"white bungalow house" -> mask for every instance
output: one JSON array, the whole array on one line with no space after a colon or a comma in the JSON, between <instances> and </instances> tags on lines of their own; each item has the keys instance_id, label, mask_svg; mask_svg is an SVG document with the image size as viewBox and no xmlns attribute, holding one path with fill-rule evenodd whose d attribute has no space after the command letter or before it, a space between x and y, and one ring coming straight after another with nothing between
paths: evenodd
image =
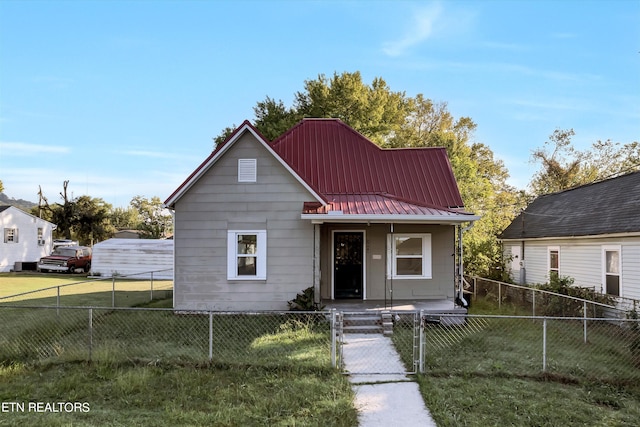
<instances>
[{"instance_id":1,"label":"white bungalow house","mask_svg":"<svg viewBox=\"0 0 640 427\"><path fill-rule=\"evenodd\" d=\"M174 212L174 308L188 310L282 310L301 290L313 287L316 301L401 301L430 300L447 301L453 309L456 298L462 297L460 243L461 227L480 218L466 212L444 148L382 149L337 119L305 119L270 143L246 120L171 194L164 204Z\"/></svg>"},{"instance_id":2,"label":"white bungalow house","mask_svg":"<svg viewBox=\"0 0 640 427\"><path fill-rule=\"evenodd\" d=\"M12 206L0 206L0 229L2 229L2 240L0 244L0 272L27 269L33 266L34 271L37 262L40 258L51 254L53 242L52 235L56 225L21 210Z\"/></svg>"},{"instance_id":3,"label":"white bungalow house","mask_svg":"<svg viewBox=\"0 0 640 427\"><path fill-rule=\"evenodd\" d=\"M640 300L640 171L614 178L539 197L534 200L501 234L505 255L511 259L511 277L517 284L538 284L548 282L551 275L574 278L576 286L595 288L599 292L615 296Z\"/></svg>"}]
</instances>

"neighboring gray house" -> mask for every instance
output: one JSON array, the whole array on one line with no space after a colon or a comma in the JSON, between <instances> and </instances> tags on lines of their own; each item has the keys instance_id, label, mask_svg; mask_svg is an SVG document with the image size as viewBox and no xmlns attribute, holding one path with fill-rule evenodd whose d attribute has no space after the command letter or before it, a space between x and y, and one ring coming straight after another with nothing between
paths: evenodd
<instances>
[{"instance_id":1,"label":"neighboring gray house","mask_svg":"<svg viewBox=\"0 0 640 427\"><path fill-rule=\"evenodd\" d=\"M2 232L2 240L0 244L0 272L8 272L14 270L31 269L35 270L37 262L40 258L51 254L53 242L52 235L56 225L21 210L12 206L0 206L0 228Z\"/></svg>"},{"instance_id":2,"label":"neighboring gray house","mask_svg":"<svg viewBox=\"0 0 640 427\"><path fill-rule=\"evenodd\" d=\"M526 208L501 234L505 255L511 258L511 276L516 283L531 284L548 282L551 274L574 278L576 286L593 287L600 292L633 299L640 299L640 171L607 180L539 197Z\"/></svg>"},{"instance_id":3,"label":"neighboring gray house","mask_svg":"<svg viewBox=\"0 0 640 427\"><path fill-rule=\"evenodd\" d=\"M444 148L400 149L383 150L337 119L305 119L274 141L268 142L247 120L200 165L166 201L166 206L174 211L175 245L174 305L176 309L217 310L282 310L303 289L314 287L317 300L329 301L343 299L352 301L393 299L399 301L432 299L454 301L460 289L461 265L457 263L462 241L456 241L456 228L479 218L464 211L461 198Z\"/></svg>"}]
</instances>

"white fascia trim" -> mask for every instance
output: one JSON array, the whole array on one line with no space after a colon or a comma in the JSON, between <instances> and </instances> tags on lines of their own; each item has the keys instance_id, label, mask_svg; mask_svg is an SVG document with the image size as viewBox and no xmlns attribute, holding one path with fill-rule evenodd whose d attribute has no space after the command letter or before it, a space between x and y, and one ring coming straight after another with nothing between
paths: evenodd
<instances>
[{"instance_id":1,"label":"white fascia trim","mask_svg":"<svg viewBox=\"0 0 640 427\"><path fill-rule=\"evenodd\" d=\"M244 135L245 131L249 131L263 146L271 154L283 165L288 172L314 196L314 198L324 206L328 204L273 150L265 140L252 129L249 125L245 124L238 130L231 140L230 140L205 164L200 169L182 189L169 200L167 201L166 206L173 206L200 178L206 172L215 164L221 156L228 151L231 146Z\"/></svg>"},{"instance_id":2,"label":"white fascia trim","mask_svg":"<svg viewBox=\"0 0 640 427\"><path fill-rule=\"evenodd\" d=\"M453 215L449 216L431 215L340 215L318 214L301 214L301 219L310 220L315 224L321 224L325 222L338 223L368 222L373 223L422 223L445 224L457 224L479 220L481 216L473 215Z\"/></svg>"}]
</instances>

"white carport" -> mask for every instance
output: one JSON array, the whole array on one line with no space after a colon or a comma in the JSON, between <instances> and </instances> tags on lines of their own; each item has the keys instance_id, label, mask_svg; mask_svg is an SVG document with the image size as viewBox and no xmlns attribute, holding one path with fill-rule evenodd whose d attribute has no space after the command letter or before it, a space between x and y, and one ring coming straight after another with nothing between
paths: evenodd
<instances>
[{"instance_id":1,"label":"white carport","mask_svg":"<svg viewBox=\"0 0 640 427\"><path fill-rule=\"evenodd\" d=\"M93 275L104 277L111 277L115 275L124 276L130 276L134 279L149 279L153 271L153 279L173 279L173 262L174 240L144 239L122 239L114 238L95 244L93 248L92 265L91 271Z\"/></svg>"}]
</instances>

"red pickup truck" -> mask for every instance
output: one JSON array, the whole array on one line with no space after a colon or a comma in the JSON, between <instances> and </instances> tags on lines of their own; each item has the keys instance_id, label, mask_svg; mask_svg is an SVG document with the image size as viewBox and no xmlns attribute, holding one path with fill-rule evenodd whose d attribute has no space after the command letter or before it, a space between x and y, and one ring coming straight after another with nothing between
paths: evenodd
<instances>
[{"instance_id":1,"label":"red pickup truck","mask_svg":"<svg viewBox=\"0 0 640 427\"><path fill-rule=\"evenodd\" d=\"M85 272L89 272L91 267L92 252L91 248L82 246L60 246L55 248L51 255L41 258L37 265L38 271L46 272L47 271L54 271L74 273L76 270L81 269Z\"/></svg>"}]
</instances>

